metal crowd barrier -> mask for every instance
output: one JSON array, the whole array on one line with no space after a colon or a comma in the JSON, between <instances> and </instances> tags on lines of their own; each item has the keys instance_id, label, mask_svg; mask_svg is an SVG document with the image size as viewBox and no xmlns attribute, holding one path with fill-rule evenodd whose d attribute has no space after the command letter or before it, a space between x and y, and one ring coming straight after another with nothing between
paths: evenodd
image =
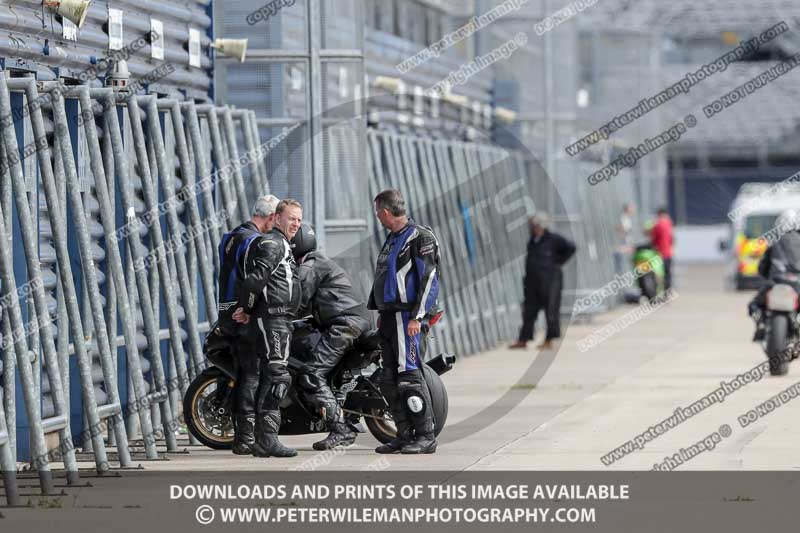
<instances>
[{"instance_id":1,"label":"metal crowd barrier","mask_svg":"<svg viewBox=\"0 0 800 533\"><path fill-rule=\"evenodd\" d=\"M269 190L263 158L252 157L261 145L254 112L78 86L65 91L51 83L38 83L32 78L8 78L0 73L0 116L17 118L0 122L0 161L7 170L0 178L0 268L3 352L0 412L0 464L6 501L18 506L16 431L17 421L16 390L21 390L32 445L24 461L37 471L42 494L53 492L52 463L64 468L69 486L79 483L78 461L92 458L97 473L107 472L115 460L121 468L132 467L132 455L142 448L146 460L158 459L160 444L168 452L178 451L180 401L191 378L205 366L200 337L217 318L215 279L220 269L216 249L221 233L249 216L250 198ZM11 244L12 221L16 220L20 237L19 250ZM14 267L24 257L26 278L21 279ZM73 443L75 427L82 428L83 442ZM48 436L57 433L59 445L54 450ZM248 156L238 153L242 141ZM70 399L70 388L80 395Z\"/></svg>"},{"instance_id":2,"label":"metal crowd barrier","mask_svg":"<svg viewBox=\"0 0 800 533\"><path fill-rule=\"evenodd\" d=\"M497 209L494 204L503 190L519 182L519 195L532 194L531 181L544 177L528 175L522 154L493 146L417 137L384 131L371 130L367 132L370 196L374 197L380 190L395 186L405 192L410 213L418 222L431 226L439 241L443 261L448 267L443 276L443 302L446 312L431 344L431 354L446 349L465 355L489 349L513 337L521 321L520 306L525 243L513 241L506 229L512 216ZM371 270L385 234L371 218L368 229L372 234L370 257L364 258L363 270ZM466 238L465 227L471 228L471 239ZM479 220L470 220L465 213L471 213ZM472 250L466 249L470 240Z\"/></svg>"},{"instance_id":3,"label":"metal crowd barrier","mask_svg":"<svg viewBox=\"0 0 800 533\"><path fill-rule=\"evenodd\" d=\"M0 162L9 170L0 176L0 260L3 400L0 404L0 463L7 502L17 505L16 390L21 389L31 446L24 462L32 462L45 495L53 490L51 463L64 468L70 486L79 482L79 461L91 460L100 475L111 468L110 460L122 468L131 467L136 454L150 461L178 449L182 396L191 378L203 368L202 335L217 318L215 281L220 267L216 247L223 232L249 217L252 198L272 190L263 144L253 111L76 86L63 93L51 83L0 75L0 118L27 110L17 121L0 120ZM512 211L502 209L502 202L528 200L541 205L548 194L544 172L520 152L491 145L444 140L380 130L367 131L368 201L384 188L397 187L405 192L412 217L435 231L446 263L441 294L446 314L432 341L432 354L446 349L464 355L489 349L514 337L520 324L528 206ZM360 249L356 282L366 295L384 233L370 215L366 245ZM590 194L577 187L560 216L585 210L582 221L592 220L613 203L613 193ZM579 223L574 237L596 241L599 268L607 269L610 234ZM605 272L578 273L577 290L599 286L609 275ZM346 167L346 159L330 164L331 184ZM57 432L60 454L47 447ZM579 247L579 255L592 259L591 247ZM351 192L332 190L332 202ZM78 454L72 441L82 427ZM27 157L18 158L21 138ZM20 242L12 246L11 235L16 230ZM19 287L30 287L23 300Z\"/></svg>"}]
</instances>

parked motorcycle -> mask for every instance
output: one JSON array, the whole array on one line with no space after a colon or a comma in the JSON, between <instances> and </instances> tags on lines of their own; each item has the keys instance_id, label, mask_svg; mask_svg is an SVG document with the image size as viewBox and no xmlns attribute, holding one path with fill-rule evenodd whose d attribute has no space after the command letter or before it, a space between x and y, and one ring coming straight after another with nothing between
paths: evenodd
<instances>
[{"instance_id":1,"label":"parked motorcycle","mask_svg":"<svg viewBox=\"0 0 800 533\"><path fill-rule=\"evenodd\" d=\"M764 348L770 362L770 371L772 375L785 375L788 371L789 362L794 358L792 346L797 343L800 330L798 322L798 294L800 294L800 277L797 272L791 272L783 262L773 260L770 274L769 287L766 293L766 308L765 317L766 331Z\"/></svg>"},{"instance_id":2,"label":"parked motorcycle","mask_svg":"<svg viewBox=\"0 0 800 533\"><path fill-rule=\"evenodd\" d=\"M632 259L635 272L639 273L638 282L642 297L645 296L652 304L664 291L664 281L665 273L663 260L658 252L649 244L644 244L636 247Z\"/></svg>"},{"instance_id":3,"label":"parked motorcycle","mask_svg":"<svg viewBox=\"0 0 800 533\"><path fill-rule=\"evenodd\" d=\"M359 422L363 418L370 432L380 443L387 443L397 435L386 400L380 390L379 385L382 369L380 365L381 355L377 332L373 330L362 335L328 377L331 388L344 411L348 422L357 432L365 432ZM214 449L230 449L233 443L234 433L232 415L236 368L235 357L227 343L207 343L205 353L211 365L202 371L190 384L184 397L184 417L189 433L204 445ZM314 434L327 431L325 422L316 411L307 404L295 386L297 376L303 373L306 365L299 359L291 355L288 360L288 368L292 378L292 387L281 405L281 422L280 435ZM452 369L456 359L454 354L442 353L423 364L423 373L430 392L437 436L445 425L448 412L448 398L446 389L439 376ZM421 355L424 360L431 328L441 317L441 312L423 322L421 332ZM308 330L310 326L306 320L294 321L295 332ZM297 353L296 344L293 340L291 353Z\"/></svg>"}]
</instances>

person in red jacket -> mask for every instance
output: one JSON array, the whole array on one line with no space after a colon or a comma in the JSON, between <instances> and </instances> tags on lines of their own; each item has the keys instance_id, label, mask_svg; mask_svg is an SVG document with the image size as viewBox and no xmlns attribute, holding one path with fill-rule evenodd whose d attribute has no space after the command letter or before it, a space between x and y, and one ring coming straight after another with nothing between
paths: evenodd
<instances>
[{"instance_id":1,"label":"person in red jacket","mask_svg":"<svg viewBox=\"0 0 800 533\"><path fill-rule=\"evenodd\" d=\"M657 212L657 218L655 223L650 232L650 237L653 248L660 254L663 260L664 268L664 287L665 291L670 289L672 284L672 279L671 270L673 251L673 223L665 208L660 208Z\"/></svg>"}]
</instances>

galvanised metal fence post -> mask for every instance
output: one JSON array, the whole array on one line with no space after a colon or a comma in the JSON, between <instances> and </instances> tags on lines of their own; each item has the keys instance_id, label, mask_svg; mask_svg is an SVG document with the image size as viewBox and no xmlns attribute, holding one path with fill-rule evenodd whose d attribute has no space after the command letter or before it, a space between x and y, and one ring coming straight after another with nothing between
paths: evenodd
<instances>
[{"instance_id":1,"label":"galvanised metal fence post","mask_svg":"<svg viewBox=\"0 0 800 533\"><path fill-rule=\"evenodd\" d=\"M94 446L94 452L99 471L108 470L108 464L105 458L105 447L100 429L100 418L111 416L115 434L121 467L132 466L117 385L117 375L110 351L111 346L105 324L96 270L92 253L84 208L80 193L71 140L69 134L63 96L59 90L53 90L51 94L56 142L58 142L62 164L56 168L65 175L56 177L65 184L66 195L73 212L83 276L92 308L91 317L93 322L105 385L110 404L97 408L93 395L87 394L87 389L93 392L93 385L83 386L84 402ZM65 296L70 326L81 375L82 383L92 383L92 371L91 362L85 348L84 337L79 306L71 271L66 234L59 235L54 232L62 284L67 292ZM55 185L49 186L47 172L43 173L49 210L65 222L65 218L61 215ZM115 283L117 290L124 290L124 283ZM67 228L65 223L60 231Z\"/></svg>"},{"instance_id":2,"label":"galvanised metal fence post","mask_svg":"<svg viewBox=\"0 0 800 533\"><path fill-rule=\"evenodd\" d=\"M201 218L196 195L197 182L195 178L195 168L191 163L185 134L183 117L178 102L173 100L158 101L159 108L168 109L170 113L183 181L184 187L188 192L185 199L188 208L190 227L194 229L196 235L195 242L200 273L203 286L207 320L212 323L216 322L218 313L213 266L206 261L209 256L218 257L216 248L219 241L211 241L212 229L217 230L216 226L203 231L203 222Z\"/></svg>"},{"instance_id":3,"label":"galvanised metal fence post","mask_svg":"<svg viewBox=\"0 0 800 533\"><path fill-rule=\"evenodd\" d=\"M2 469L3 481L7 504L12 507L20 504L16 478L16 453L14 443L16 436L15 428L16 420L15 412L16 407L15 400L15 353L13 347L6 347L3 351L3 398L0 398L0 471ZM3 338L12 338L10 322L4 309L0 308L0 314L2 314ZM7 167L7 160L5 153L4 143L0 143L0 158ZM9 419L11 426L6 423L7 414L4 408L4 404L8 406L10 413Z\"/></svg>"},{"instance_id":4,"label":"galvanised metal fence post","mask_svg":"<svg viewBox=\"0 0 800 533\"><path fill-rule=\"evenodd\" d=\"M217 114L222 116L222 131L227 147L229 160L232 164L235 191L237 195L239 204L241 208L242 220L247 220L250 215L249 207L250 203L247 199L241 169L242 166L240 162L239 153L237 145L234 125L230 107L226 106L216 109Z\"/></svg>"},{"instance_id":5,"label":"galvanised metal fence post","mask_svg":"<svg viewBox=\"0 0 800 533\"><path fill-rule=\"evenodd\" d=\"M260 144L253 135L252 123L252 113L248 110L235 110L230 113L234 120L238 120L241 125L242 135L247 153L253 154ZM251 180L255 186L253 188L254 194L258 197L268 193L264 192L269 188L266 182L266 176L262 174L262 170L259 162L259 158L251 158L249 162Z\"/></svg>"},{"instance_id":6,"label":"galvanised metal fence post","mask_svg":"<svg viewBox=\"0 0 800 533\"><path fill-rule=\"evenodd\" d=\"M497 277L500 267L498 259L504 252L501 239L493 225L494 219L485 217L484 204L490 197L485 187L488 183L501 178L502 174L497 167L482 167L478 158L478 151L484 148L466 144L462 145L470 185L468 193L466 213L468 213L483 266L478 286L482 307L483 320L487 326L488 348L493 348L500 340L502 336L498 322L497 309L498 301L502 296L502 290L497 282ZM495 290L490 289L494 286Z\"/></svg>"},{"instance_id":7,"label":"galvanised metal fence post","mask_svg":"<svg viewBox=\"0 0 800 533\"><path fill-rule=\"evenodd\" d=\"M490 326L483 315L486 295L484 291L483 280L477 277L476 269L480 272L486 270L486 259L480 249L480 242L475 242L476 247L475 264L471 265L468 289L475 299L472 307L471 307L474 319L477 323L478 342L474 351L483 351L491 348L491 333ZM467 165L464 142L456 141L448 143L448 152L453 164L453 190L458 192L458 204L455 211L450 215L457 220L463 220L463 210L473 204L474 200L471 196L472 190L468 187L461 186L471 179L479 179L470 170Z\"/></svg>"},{"instance_id":8,"label":"galvanised metal fence post","mask_svg":"<svg viewBox=\"0 0 800 533\"><path fill-rule=\"evenodd\" d=\"M149 136L154 146L157 165L160 176L159 182L165 199L167 220L170 238L177 242L181 239L182 233L175 205L177 197L171 173L166 164L164 143L159 121L158 111L155 99L150 99L147 103L146 111ZM200 342L200 335L197 322L197 312L192 295L192 290L189 284L189 275L186 263L186 259L182 253L170 255L176 262L178 281L186 319L187 332L189 337L188 341L193 364L190 373L192 377L205 367L205 360Z\"/></svg>"},{"instance_id":9,"label":"galvanised metal fence post","mask_svg":"<svg viewBox=\"0 0 800 533\"><path fill-rule=\"evenodd\" d=\"M507 153L503 154L489 147L481 147L476 151L477 163L481 169L481 174L488 174L488 179L478 180L479 196L490 200L489 209L490 216L486 222L491 233L486 239L490 239L491 247L494 251L491 278L491 283L495 297L495 314L496 324L499 340L510 340L513 333L509 327L508 308L519 282L508 276L508 264L515 252L510 243L508 233L505 226L502 214L498 212L499 194L512 176L508 171L507 160L511 156ZM484 225L479 221L479 227Z\"/></svg>"},{"instance_id":10,"label":"galvanised metal fence post","mask_svg":"<svg viewBox=\"0 0 800 533\"><path fill-rule=\"evenodd\" d=\"M117 370L119 344L117 340L117 324L118 316L116 292L110 263L105 260L106 308L106 320L108 335L110 343L109 349L111 354L113 368ZM107 169L106 174L111 206L111 215L116 221L117 217L116 208L116 176L114 170L114 160L113 149L109 135L103 135L101 145L104 169ZM116 437L113 428L109 428L109 445L115 445Z\"/></svg>"},{"instance_id":11,"label":"galvanised metal fence post","mask_svg":"<svg viewBox=\"0 0 800 533\"><path fill-rule=\"evenodd\" d=\"M7 429L5 413L2 400L0 402L0 471L2 469L3 485L6 496L6 501L9 506L16 506L20 505L16 476L16 461L10 445L10 437ZM5 365L3 365L3 370L6 370Z\"/></svg>"},{"instance_id":12,"label":"galvanised metal fence post","mask_svg":"<svg viewBox=\"0 0 800 533\"><path fill-rule=\"evenodd\" d=\"M4 399L7 416L7 430L9 434L9 444L13 455L16 459L16 353L13 346L6 343L3 350L4 356ZM12 189L10 180L0 180L0 201L6 214L5 223L8 228L12 223L11 213L12 197ZM3 338L13 338L12 328L8 313L0 308L0 314L2 318ZM0 142L0 161L8 168L8 160L4 143ZM2 244L12 249L11 235L3 236Z\"/></svg>"},{"instance_id":13,"label":"galvanised metal fence post","mask_svg":"<svg viewBox=\"0 0 800 533\"><path fill-rule=\"evenodd\" d=\"M463 270L466 265L462 258L457 256L457 240L453 237L444 206L446 199L441 189L441 182L435 171L435 163L432 152L433 148L431 140L427 139L418 139L417 144L421 181L420 187L425 198L432 199L433 205L431 222L434 227L439 243L443 264L448 266L447 274L441 276L442 282L440 290L442 297L442 303L449 302L446 306L441 330L437 327L436 335L445 337L447 346L459 350L462 333L464 306L459 289L463 275ZM438 346L439 341L435 340L431 346Z\"/></svg>"},{"instance_id":14,"label":"galvanised metal fence post","mask_svg":"<svg viewBox=\"0 0 800 533\"><path fill-rule=\"evenodd\" d=\"M212 249L212 254L215 276L220 273L219 256L216 252L216 246L221 240L221 234L228 227L225 221L218 221L212 191L214 183L214 175L207 164L205 156L205 145L203 141L196 107L193 102L180 104L186 119L185 123L189 134L189 139L195 158L195 162L200 178L197 182L201 195L206 224L209 224L212 241L215 245Z\"/></svg>"},{"instance_id":15,"label":"galvanised metal fence post","mask_svg":"<svg viewBox=\"0 0 800 533\"><path fill-rule=\"evenodd\" d=\"M168 451L176 451L177 447L172 420L173 416L168 400L167 386L160 349L159 327L153 309L148 277L144 262L144 247L140 239L132 194L132 187L126 185L122 176L123 183L119 188L123 210L128 216L128 224L124 231L134 272L132 284L126 294L131 298L138 293L144 329L150 356L151 372L156 389L155 393L147 395L146 405L139 406L141 424L141 411L146 411L151 403L149 398L160 405L160 412ZM106 246L117 249L118 241L115 219L108 193L108 184L103 166L102 154L94 122L94 116L89 91L83 90L79 93L90 158L90 163L95 179L95 189L100 207L101 219L106 237ZM104 92L101 97L104 105L116 114L115 93ZM137 384L137 376L142 372L134 367L132 371L133 375L133 384L137 405L143 397L136 393L138 386L144 392L144 382ZM154 445L154 433L146 431L144 424L142 430L145 446ZM106 119L106 132L111 137L112 147L114 142L113 123ZM139 160L138 168L144 179L144 175L149 169L146 161ZM134 130L142 124L131 117L131 125ZM112 264L112 276L117 267L112 263L115 259L113 251L109 254ZM116 165L127 164L126 160L119 161L115 152L115 161ZM123 306L125 297L117 294ZM137 153L140 147L135 141ZM127 319L123 313L123 320Z\"/></svg>"},{"instance_id":16,"label":"galvanised metal fence post","mask_svg":"<svg viewBox=\"0 0 800 533\"><path fill-rule=\"evenodd\" d=\"M11 454L16 459L16 354L13 346L6 345L3 350L3 397L0 401L4 403L6 411L7 429ZM12 329L8 313L4 311L0 311L2 314L2 330L3 338L13 338Z\"/></svg>"},{"instance_id":17,"label":"galvanised metal fence post","mask_svg":"<svg viewBox=\"0 0 800 533\"><path fill-rule=\"evenodd\" d=\"M110 203L97 133L94 122L94 112L92 106L92 97L102 101L107 128L105 134L110 135L118 179L124 184L130 183L130 177L127 156L123 145L114 92L110 89L97 89L91 90L87 87L79 87L71 92L79 97L82 116L91 117L91 120L84 120L84 129L89 147L90 163L95 179L95 190L100 207L100 214L107 244L106 251L111 266L123 330L127 360L135 402L133 406L138 414L141 432L145 440L145 451L148 459L159 458L153 438L153 428L149 410L150 400L159 400L162 393L166 398L166 392L159 392L154 395L147 395L137 343L136 324L125 280L120 252L118 247L115 221L110 218Z\"/></svg>"},{"instance_id":18,"label":"galvanised metal fence post","mask_svg":"<svg viewBox=\"0 0 800 533\"><path fill-rule=\"evenodd\" d=\"M36 359L36 354L28 350L27 341L27 331L22 316L16 282L13 269L13 261L9 247L0 245L0 279L2 286L0 293L4 301L8 302L4 310L9 317L11 328L11 337L4 337L4 343L13 342L26 410L31 428L32 452L38 470L41 487L43 494L50 494L53 487L43 426L36 407L39 402L39 397L35 395L34 375L31 363ZM6 239L7 231L3 207L0 206L0 238Z\"/></svg>"},{"instance_id":19,"label":"galvanised metal fence post","mask_svg":"<svg viewBox=\"0 0 800 533\"><path fill-rule=\"evenodd\" d=\"M210 105L201 105L196 107L199 115L206 118L209 128L211 148L218 177L217 183L222 200L224 209L235 218L235 213L239 213L242 221L249 219L248 206L239 206L238 195L230 189L235 185L231 167L231 161L226 158L224 140L219 125L215 107ZM231 226L226 220L223 226L225 232Z\"/></svg>"},{"instance_id":20,"label":"galvanised metal fence post","mask_svg":"<svg viewBox=\"0 0 800 533\"><path fill-rule=\"evenodd\" d=\"M167 259L167 252L162 234L160 219L159 207L147 154L138 97L132 95L128 101L128 106L141 181L143 197L145 204L145 212L151 214L152 221L148 228L157 267L160 283L163 287L170 337L170 344L175 362L181 394L185 393L189 383L185 352L183 346L178 308L178 301L173 278L170 274ZM124 200L129 202L133 199L128 198Z\"/></svg>"},{"instance_id":21,"label":"galvanised metal fence post","mask_svg":"<svg viewBox=\"0 0 800 533\"><path fill-rule=\"evenodd\" d=\"M459 217L455 217L452 213L460 213L458 204L457 187L457 180L455 176L448 142L440 140L433 141L434 159L439 178L437 182L441 188L441 193L449 205L445 207L448 213L447 219L450 226L454 244L458 243L461 247L459 251L460 259L468 257L468 252L464 241ZM478 304L473 286L472 266L464 260L461 280L457 289L460 294L463 305L462 341L463 353L472 353L478 350L481 343L480 339L482 334L480 324L476 325Z\"/></svg>"},{"instance_id":22,"label":"galvanised metal fence post","mask_svg":"<svg viewBox=\"0 0 800 533\"><path fill-rule=\"evenodd\" d=\"M46 419L39 411L44 432L59 431L60 442L66 445L63 458L67 474L68 485L79 483L77 464L68 421L69 414L64 402L62 378L51 325L50 314L41 281L43 279L39 261L38 242L38 232L34 229L26 186L20 159L12 158L8 167L13 185L13 190L21 232L27 269L30 280L28 284L32 293L36 312L29 333L37 330L42 332L40 340L43 348L47 374L54 406L54 416ZM0 74L0 116L12 116L10 97L4 75ZM7 153L18 153L19 149L12 125L2 130ZM36 136L37 151L41 149L41 141L47 142L45 136ZM38 341L32 346L39 347Z\"/></svg>"},{"instance_id":23,"label":"galvanised metal fence post","mask_svg":"<svg viewBox=\"0 0 800 533\"><path fill-rule=\"evenodd\" d=\"M261 138L258 127L256 111L249 110L245 112L248 120L254 147L261 147ZM260 174L261 182L263 189L262 194L269 194L270 192L269 176L266 165L266 158L259 156L256 160L256 166Z\"/></svg>"}]
</instances>

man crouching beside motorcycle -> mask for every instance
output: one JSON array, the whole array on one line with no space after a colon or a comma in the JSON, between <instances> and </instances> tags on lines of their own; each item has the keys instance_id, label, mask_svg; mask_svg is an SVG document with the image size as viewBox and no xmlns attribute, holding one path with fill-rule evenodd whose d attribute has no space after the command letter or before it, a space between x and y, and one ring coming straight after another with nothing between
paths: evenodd
<instances>
[{"instance_id":1,"label":"man crouching beside motorcycle","mask_svg":"<svg viewBox=\"0 0 800 533\"><path fill-rule=\"evenodd\" d=\"M337 263L316 250L316 237L312 226L303 224L291 242L292 250L298 266L298 275L302 288L300 316L312 315L314 327L319 330L319 335L309 335L298 343L302 346L303 360L311 371L300 374L297 378L298 389L305 399L320 415L326 424L329 435L324 439L313 444L313 449L320 451L353 445L357 433L349 426L328 382L328 376L359 337L369 329L369 313L363 303L356 297L350 277Z\"/></svg>"},{"instance_id":2,"label":"man crouching beside motorcycle","mask_svg":"<svg viewBox=\"0 0 800 533\"><path fill-rule=\"evenodd\" d=\"M235 294L227 295L237 306L231 318L244 326L245 330L237 345L239 372L235 395L235 432L234 453L245 454L251 452L256 457L293 457L298 451L284 446L278 438L281 421L280 404L290 388L291 377L287 368L292 331L291 321L295 316L300 304L301 290L294 260L289 243L302 223L302 206L294 200L286 199L279 202L275 209L274 226L272 230L264 234L257 231L263 228L242 227L226 235L219 247L222 257L233 255L235 272L231 272L230 277L235 280ZM255 424L251 421L254 412Z\"/></svg>"}]
</instances>

